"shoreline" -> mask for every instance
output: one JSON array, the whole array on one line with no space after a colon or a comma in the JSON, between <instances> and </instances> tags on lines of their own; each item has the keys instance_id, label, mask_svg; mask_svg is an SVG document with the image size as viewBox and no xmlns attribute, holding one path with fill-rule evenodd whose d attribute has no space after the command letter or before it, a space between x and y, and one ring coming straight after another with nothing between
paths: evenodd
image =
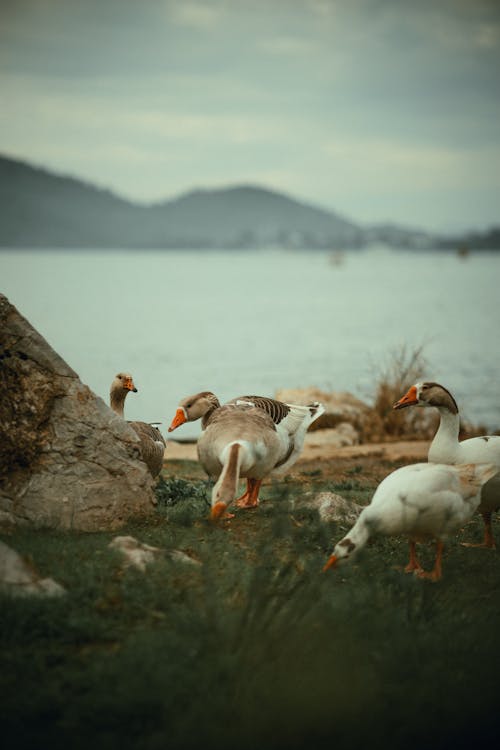
<instances>
[{"instance_id":1,"label":"shoreline","mask_svg":"<svg viewBox=\"0 0 500 750\"><path fill-rule=\"evenodd\" d=\"M303 450L295 465L316 460L320 461L338 458L343 459L366 457L379 458L390 461L398 461L404 459L422 460L426 461L430 442L429 440L367 443L351 446L339 446L324 444L318 445L313 431L306 436ZM197 454L196 441L190 442L179 442L168 439L164 461L177 460L197 461Z\"/></svg>"}]
</instances>

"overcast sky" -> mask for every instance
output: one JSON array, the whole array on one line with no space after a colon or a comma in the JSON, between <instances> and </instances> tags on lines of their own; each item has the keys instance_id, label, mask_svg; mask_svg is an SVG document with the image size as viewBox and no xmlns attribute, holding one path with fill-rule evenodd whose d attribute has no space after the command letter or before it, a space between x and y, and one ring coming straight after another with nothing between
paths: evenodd
<instances>
[{"instance_id":1,"label":"overcast sky","mask_svg":"<svg viewBox=\"0 0 500 750\"><path fill-rule=\"evenodd\" d=\"M0 7L0 152L108 187L126 197L145 202L165 200L193 188L252 183L277 189L366 223L389 220L430 229L482 228L500 221L500 3L495 0L115 0L2 0Z\"/></svg>"}]
</instances>

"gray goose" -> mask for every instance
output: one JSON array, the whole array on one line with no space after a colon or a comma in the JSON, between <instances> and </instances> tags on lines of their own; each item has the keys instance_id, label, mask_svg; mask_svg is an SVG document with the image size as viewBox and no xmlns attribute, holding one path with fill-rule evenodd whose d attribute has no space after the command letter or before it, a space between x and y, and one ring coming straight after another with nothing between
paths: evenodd
<instances>
[{"instance_id":1,"label":"gray goose","mask_svg":"<svg viewBox=\"0 0 500 750\"><path fill-rule=\"evenodd\" d=\"M440 416L439 428L429 448L428 461L434 463L459 464L475 464L484 463L493 464L500 468L500 436L485 436L459 441L460 418L457 403L449 391L440 384L433 382L420 382L412 386L405 395L394 404L395 410L413 406L438 408ZM492 513L500 508L500 475L496 474L483 486L481 493L481 500L478 509L483 518L484 526L484 538L481 544L464 543L464 546L495 548L495 542L492 529Z\"/></svg>"},{"instance_id":2,"label":"gray goose","mask_svg":"<svg viewBox=\"0 0 500 750\"><path fill-rule=\"evenodd\" d=\"M140 439L140 447L142 460L145 462L153 478L158 476L163 466L164 453L166 445L163 437L158 429L151 424L140 421L128 421L128 423L136 433ZM118 373L112 382L110 390L110 406L113 411L122 418L124 418L124 405L125 399L130 391L136 393L137 389L134 384L132 377L129 373Z\"/></svg>"},{"instance_id":3,"label":"gray goose","mask_svg":"<svg viewBox=\"0 0 500 750\"><path fill-rule=\"evenodd\" d=\"M169 433L186 422L202 420L202 434L198 443L198 452L202 463L210 475L200 455L200 444L205 447L206 433L209 426L218 422L220 414L234 414L231 425L235 435L239 426L244 421L240 414L248 414L250 410L263 413L271 422L280 442L280 450L274 463L266 473L283 474L294 464L301 452L308 426L324 413L324 407L316 402L308 406L287 404L268 397L258 396L240 396L221 406L217 397L211 391L204 391L181 400L169 429ZM264 475L260 477L244 473L240 475L247 478L247 491L235 502L240 507L248 508L257 506L259 491ZM215 433L211 431L209 436Z\"/></svg>"}]
</instances>

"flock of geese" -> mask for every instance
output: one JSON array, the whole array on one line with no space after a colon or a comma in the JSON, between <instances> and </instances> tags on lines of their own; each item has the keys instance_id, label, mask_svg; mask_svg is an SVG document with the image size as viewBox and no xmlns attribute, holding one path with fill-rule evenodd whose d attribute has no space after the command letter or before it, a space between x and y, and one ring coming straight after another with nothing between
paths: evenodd
<instances>
[{"instance_id":1,"label":"flock of geese","mask_svg":"<svg viewBox=\"0 0 500 750\"><path fill-rule=\"evenodd\" d=\"M423 578L438 580L441 576L444 539L457 532L478 510L484 520L484 539L482 543L464 545L495 548L492 526L492 513L500 508L500 436L485 436L459 441L459 413L455 399L446 388L432 381L414 384L403 397L393 405L396 410L413 406L437 408L440 415L440 425L429 449L428 462L405 466L394 471L379 484L369 505L363 509L351 530L336 545L324 568L328 569L352 556L374 535L405 536L409 539L410 558L405 570ZM324 413L324 408L318 401L307 405L295 405L260 396L240 396L222 405L213 392L205 391L181 400L168 430L172 432L183 424L201 419L201 434L198 440L199 461L209 476L216 480L212 491L211 518L215 520L232 518L228 508L233 503L241 508L255 508L259 502L259 491L264 477L286 473L300 455L308 427ZM166 444L159 430L151 424L135 421L129 423L139 436L142 456L154 478L161 472ZM119 373L112 382L110 393L110 407L123 419L125 398L130 391L137 392L131 374ZM435 563L432 571L424 571L417 557L416 543L431 539L436 541ZM246 478L246 491L237 499L239 479Z\"/></svg>"}]
</instances>

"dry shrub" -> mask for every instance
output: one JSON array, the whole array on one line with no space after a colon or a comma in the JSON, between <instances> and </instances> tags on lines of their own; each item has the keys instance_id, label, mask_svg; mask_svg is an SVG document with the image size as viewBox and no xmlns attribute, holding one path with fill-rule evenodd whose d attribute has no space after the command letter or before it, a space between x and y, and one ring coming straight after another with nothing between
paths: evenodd
<instances>
[{"instance_id":1,"label":"dry shrub","mask_svg":"<svg viewBox=\"0 0 500 750\"><path fill-rule=\"evenodd\" d=\"M423 353L423 345L411 348L404 344L389 352L385 362L375 374L376 386L373 396L373 422L371 431L368 425L366 432L371 433L370 438L389 439L401 438L414 439L427 439L432 437L436 430L439 419L434 410L418 408L408 408L404 410L394 410L393 406L407 391L412 385L421 380L428 367L426 359Z\"/></svg>"}]
</instances>

